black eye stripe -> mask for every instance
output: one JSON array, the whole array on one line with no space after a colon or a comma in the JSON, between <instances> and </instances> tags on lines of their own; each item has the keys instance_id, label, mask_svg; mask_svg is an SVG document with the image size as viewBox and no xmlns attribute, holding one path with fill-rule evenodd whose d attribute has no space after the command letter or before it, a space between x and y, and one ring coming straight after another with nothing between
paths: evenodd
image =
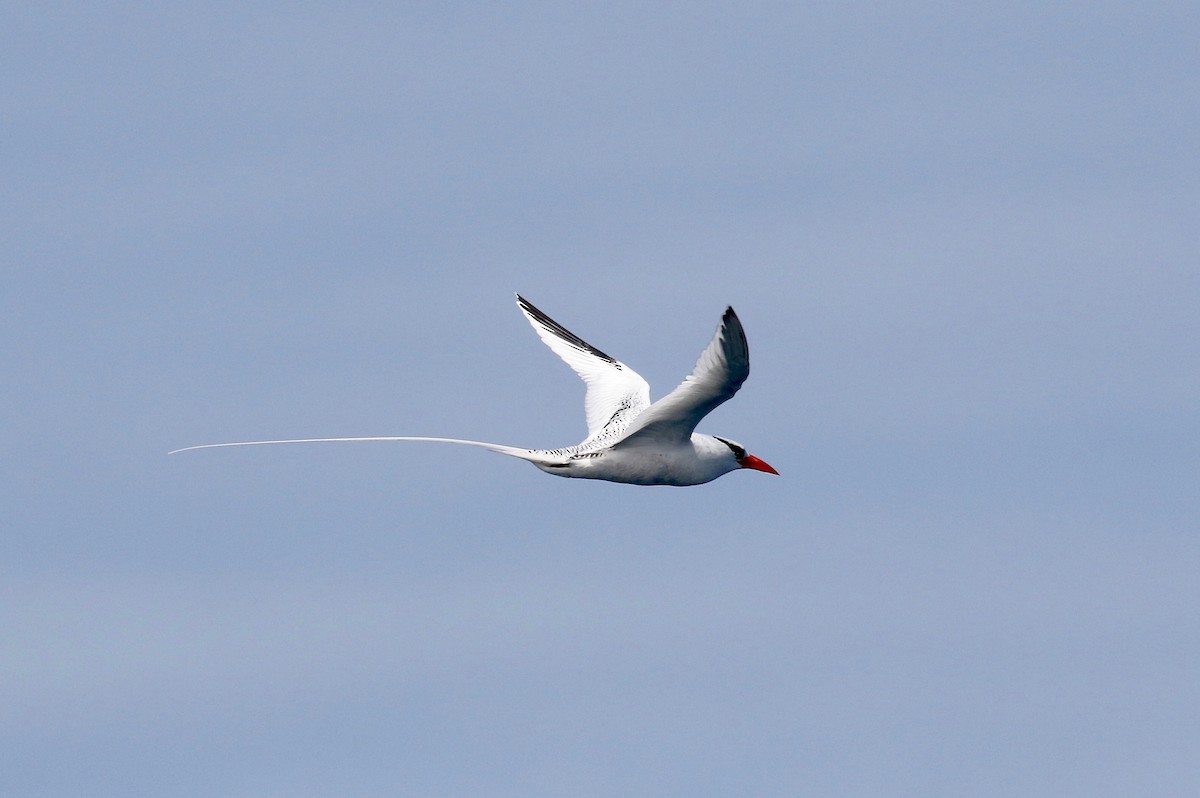
<instances>
[{"instance_id":1,"label":"black eye stripe","mask_svg":"<svg viewBox=\"0 0 1200 798\"><path fill-rule=\"evenodd\" d=\"M718 440L727 445L734 454L736 459L741 460L746 456L746 450L742 447L730 441L718 436L713 436Z\"/></svg>"}]
</instances>

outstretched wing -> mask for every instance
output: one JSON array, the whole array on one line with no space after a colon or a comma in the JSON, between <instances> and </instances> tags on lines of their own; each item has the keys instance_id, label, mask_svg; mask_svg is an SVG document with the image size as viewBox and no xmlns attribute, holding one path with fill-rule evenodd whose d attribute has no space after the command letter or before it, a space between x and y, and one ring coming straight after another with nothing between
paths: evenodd
<instances>
[{"instance_id":1,"label":"outstretched wing","mask_svg":"<svg viewBox=\"0 0 1200 798\"><path fill-rule=\"evenodd\" d=\"M607 429L610 433L625 426L629 421L649 407L649 387L645 380L632 369L596 348L563 327L518 294L517 299L518 305L542 341L574 370L586 384L585 408L589 438Z\"/></svg>"},{"instance_id":2,"label":"outstretched wing","mask_svg":"<svg viewBox=\"0 0 1200 798\"><path fill-rule=\"evenodd\" d=\"M691 374L673 391L653 404L636 418L616 446L637 445L653 442L687 442L701 419L722 403L733 397L750 373L748 346L744 330L732 307L728 307L712 340L700 356Z\"/></svg>"}]
</instances>

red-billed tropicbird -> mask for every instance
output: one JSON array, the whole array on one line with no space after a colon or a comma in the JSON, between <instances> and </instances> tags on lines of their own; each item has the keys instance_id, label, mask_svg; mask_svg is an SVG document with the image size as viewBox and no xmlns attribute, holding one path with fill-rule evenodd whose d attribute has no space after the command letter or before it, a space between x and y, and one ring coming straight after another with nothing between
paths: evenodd
<instances>
[{"instance_id":1,"label":"red-billed tropicbird","mask_svg":"<svg viewBox=\"0 0 1200 798\"><path fill-rule=\"evenodd\" d=\"M699 421L716 407L734 396L749 374L749 354L744 330L732 307L728 307L715 334L688 377L668 395L651 404L648 383L632 369L573 334L518 294L517 304L544 343L578 373L586 384L585 407L589 436L577 445L556 449L527 449L485 442L446 438L402 436L333 438L233 442L186 447L171 453L195 449L273 444L360 441L417 441L451 443L475 446L528 461L547 473L565 477L595 479L634 484L686 486L706 483L733 470L749 469L778 474L776 470L731 439L694 432Z\"/></svg>"}]
</instances>

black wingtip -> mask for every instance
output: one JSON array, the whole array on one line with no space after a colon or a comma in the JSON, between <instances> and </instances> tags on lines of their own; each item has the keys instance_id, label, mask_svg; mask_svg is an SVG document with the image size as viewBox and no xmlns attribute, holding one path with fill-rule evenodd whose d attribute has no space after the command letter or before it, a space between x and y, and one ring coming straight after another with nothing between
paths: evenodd
<instances>
[{"instance_id":1,"label":"black wingtip","mask_svg":"<svg viewBox=\"0 0 1200 798\"><path fill-rule=\"evenodd\" d=\"M732 306L727 306L726 310L722 318L722 327L733 340L729 342L736 348L741 350L747 360L749 355L747 339L745 333L744 328Z\"/></svg>"},{"instance_id":2,"label":"black wingtip","mask_svg":"<svg viewBox=\"0 0 1200 798\"><path fill-rule=\"evenodd\" d=\"M519 294L517 294L518 306L533 318L536 322L576 348L610 363L619 368L620 364L616 359L588 343L578 336L568 330Z\"/></svg>"}]
</instances>

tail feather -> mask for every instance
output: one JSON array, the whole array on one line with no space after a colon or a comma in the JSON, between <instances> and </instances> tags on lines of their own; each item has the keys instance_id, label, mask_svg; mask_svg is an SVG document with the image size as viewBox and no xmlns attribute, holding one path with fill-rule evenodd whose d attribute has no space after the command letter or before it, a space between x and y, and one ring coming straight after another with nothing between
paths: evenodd
<instances>
[{"instance_id":1,"label":"tail feather","mask_svg":"<svg viewBox=\"0 0 1200 798\"><path fill-rule=\"evenodd\" d=\"M283 444L338 442L385 442L402 441L448 443L473 446L536 463L546 464L556 462L562 459L544 451L527 449L480 441L435 437L401 436L378 436L376 437L346 437L251 441L207 444L185 447L167 452L171 454L201 449Z\"/></svg>"}]
</instances>

